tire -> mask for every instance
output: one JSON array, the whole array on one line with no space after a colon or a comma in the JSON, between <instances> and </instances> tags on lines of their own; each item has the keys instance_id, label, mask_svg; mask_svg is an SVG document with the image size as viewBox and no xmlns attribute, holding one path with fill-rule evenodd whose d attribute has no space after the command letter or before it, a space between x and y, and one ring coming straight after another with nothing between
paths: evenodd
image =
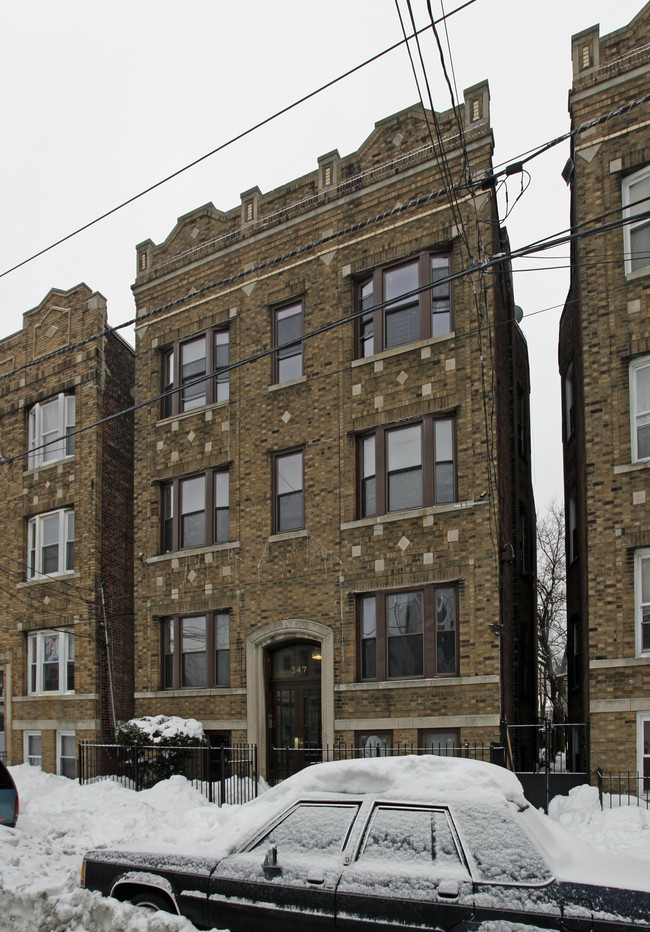
<instances>
[{"instance_id":1,"label":"tire","mask_svg":"<svg viewBox=\"0 0 650 932\"><path fill-rule=\"evenodd\" d=\"M141 890L130 897L130 901L133 905L152 912L159 911L172 912L169 900L162 895L154 891Z\"/></svg>"}]
</instances>

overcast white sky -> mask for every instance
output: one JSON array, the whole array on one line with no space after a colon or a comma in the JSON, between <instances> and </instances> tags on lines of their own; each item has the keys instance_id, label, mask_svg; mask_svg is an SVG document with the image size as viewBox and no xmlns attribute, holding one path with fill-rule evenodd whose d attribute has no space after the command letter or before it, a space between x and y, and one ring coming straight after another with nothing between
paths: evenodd
<instances>
[{"instance_id":1,"label":"overcast white sky","mask_svg":"<svg viewBox=\"0 0 650 932\"><path fill-rule=\"evenodd\" d=\"M0 156L0 273L402 38L395 0L187 0L5 0L0 5L0 79L4 133ZM0 339L22 328L22 313L37 305L52 287L67 289L82 281L108 298L109 323L115 326L135 316L130 288L135 276L135 245L148 238L160 243L168 234L179 216L209 201L223 211L239 205L240 193L256 185L265 192L317 167L317 157L335 148L343 155L357 149L378 121L419 99L404 46L45 255L0 278ZM599 22L602 35L626 25L643 5L643 0L479 0L447 20L453 70L458 92L488 78L497 165L568 130L567 98L571 82L571 35ZM552 498L562 499L560 410L557 347L558 322L568 286L567 247L556 258L526 259L515 264L515 298L524 311L523 327L531 352L534 482L539 515ZM568 142L530 163L531 184L506 222L513 247L521 246L568 226L568 193L560 174L568 155ZM451 101L431 34L422 43L435 109L448 110ZM411 0L419 26L428 23L426 0ZM519 175L509 182L510 205L519 192ZM461 0L442 0L446 13L461 5ZM441 0L431 0L434 16L441 14ZM399 0L403 16L407 18L406 0Z\"/></svg>"}]
</instances>

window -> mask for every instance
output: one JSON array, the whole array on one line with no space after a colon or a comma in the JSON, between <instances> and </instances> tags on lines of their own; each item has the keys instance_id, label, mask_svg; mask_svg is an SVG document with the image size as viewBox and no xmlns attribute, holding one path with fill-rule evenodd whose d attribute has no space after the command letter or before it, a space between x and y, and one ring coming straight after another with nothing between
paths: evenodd
<instances>
[{"instance_id":1,"label":"window","mask_svg":"<svg viewBox=\"0 0 650 932\"><path fill-rule=\"evenodd\" d=\"M253 845L250 850L266 854L270 846L276 846L282 859L309 861L317 854L319 863L327 862L339 858L349 836L355 816L359 810L359 804L303 802L294 808L260 840Z\"/></svg>"},{"instance_id":2,"label":"window","mask_svg":"<svg viewBox=\"0 0 650 932\"><path fill-rule=\"evenodd\" d=\"M362 753L362 757L381 757L390 755L393 742L392 731L377 731L375 732L358 732L356 735L356 746Z\"/></svg>"},{"instance_id":3,"label":"window","mask_svg":"<svg viewBox=\"0 0 650 932\"><path fill-rule=\"evenodd\" d=\"M383 864L393 873L412 872L418 867L425 868L435 866L443 876L465 877L466 870L459 853L446 811L441 809L408 807L385 804L377 804L373 811L358 858L359 863L376 864L380 870Z\"/></svg>"},{"instance_id":4,"label":"window","mask_svg":"<svg viewBox=\"0 0 650 932\"><path fill-rule=\"evenodd\" d=\"M569 492L568 501L568 556L569 564L573 563L577 557L578 553L577 518L575 491Z\"/></svg>"},{"instance_id":5,"label":"window","mask_svg":"<svg viewBox=\"0 0 650 932\"><path fill-rule=\"evenodd\" d=\"M643 792L646 794L650 793L650 715L640 715L638 718L639 740L639 768L643 778Z\"/></svg>"},{"instance_id":6,"label":"window","mask_svg":"<svg viewBox=\"0 0 650 932\"><path fill-rule=\"evenodd\" d=\"M175 479L163 486L163 549L165 553L228 542L230 538L229 505L229 474L227 469L212 469L196 476Z\"/></svg>"},{"instance_id":7,"label":"window","mask_svg":"<svg viewBox=\"0 0 650 932\"><path fill-rule=\"evenodd\" d=\"M528 401L527 394L522 385L518 384L517 389L517 420L518 448L519 454L525 458L528 448L528 438L529 434L528 419Z\"/></svg>"},{"instance_id":8,"label":"window","mask_svg":"<svg viewBox=\"0 0 650 932\"><path fill-rule=\"evenodd\" d=\"M625 179L622 186L623 206L623 217L630 220L623 226L625 258L625 269L627 274L646 269L650 269L650 217L646 216L650 207L650 165Z\"/></svg>"},{"instance_id":9,"label":"window","mask_svg":"<svg viewBox=\"0 0 650 932\"><path fill-rule=\"evenodd\" d=\"M441 756L455 756L456 751L460 745L460 739L458 729L451 730L429 730L420 732L419 739L419 747L426 753Z\"/></svg>"},{"instance_id":10,"label":"window","mask_svg":"<svg viewBox=\"0 0 650 932\"><path fill-rule=\"evenodd\" d=\"M575 398L574 367L572 362L568 367L564 379L564 417L565 439L568 440L572 437L575 431Z\"/></svg>"},{"instance_id":11,"label":"window","mask_svg":"<svg viewBox=\"0 0 650 932\"><path fill-rule=\"evenodd\" d=\"M162 389L165 394L162 403L162 416L167 417L183 412L191 411L209 404L229 401L229 330L212 328L201 335L186 341L176 343L162 352Z\"/></svg>"},{"instance_id":12,"label":"window","mask_svg":"<svg viewBox=\"0 0 650 932\"><path fill-rule=\"evenodd\" d=\"M633 361L630 365L630 392L631 414L632 451L632 461L634 462L650 458L650 357L644 357Z\"/></svg>"},{"instance_id":13,"label":"window","mask_svg":"<svg viewBox=\"0 0 650 932\"><path fill-rule=\"evenodd\" d=\"M32 766L42 767L42 743L41 732L26 732L24 738L25 744L24 753L26 762Z\"/></svg>"},{"instance_id":14,"label":"window","mask_svg":"<svg viewBox=\"0 0 650 932\"><path fill-rule=\"evenodd\" d=\"M454 418L428 418L399 427L380 428L373 433L359 437L360 468L359 511L360 518L404 510L455 502Z\"/></svg>"},{"instance_id":15,"label":"window","mask_svg":"<svg viewBox=\"0 0 650 932\"><path fill-rule=\"evenodd\" d=\"M173 616L162 621L162 644L163 664L162 677L164 689L195 688L211 688L217 686L228 686L230 682L230 616L228 612L210 612L204 615L186 616Z\"/></svg>"},{"instance_id":16,"label":"window","mask_svg":"<svg viewBox=\"0 0 650 932\"><path fill-rule=\"evenodd\" d=\"M277 384L301 377L303 373L303 303L299 301L283 307L274 309L273 323L274 331L273 335L274 345L277 349L274 358L274 382Z\"/></svg>"},{"instance_id":17,"label":"window","mask_svg":"<svg viewBox=\"0 0 650 932\"><path fill-rule=\"evenodd\" d=\"M418 340L446 335L451 332L452 326L450 281L450 256L446 254L429 255L425 254L400 265L375 269L372 275L358 283L358 310L364 312L358 322L358 356L366 358L384 350ZM421 287L426 288L419 294L409 294ZM374 308L384 303L384 307Z\"/></svg>"},{"instance_id":18,"label":"window","mask_svg":"<svg viewBox=\"0 0 650 932\"><path fill-rule=\"evenodd\" d=\"M76 778L76 757L75 736L75 732L57 732L57 773L62 776L72 779Z\"/></svg>"},{"instance_id":19,"label":"window","mask_svg":"<svg viewBox=\"0 0 650 932\"><path fill-rule=\"evenodd\" d=\"M74 682L75 650L73 632L47 630L28 633L28 693L31 694L74 692Z\"/></svg>"},{"instance_id":20,"label":"window","mask_svg":"<svg viewBox=\"0 0 650 932\"><path fill-rule=\"evenodd\" d=\"M635 556L635 593L637 621L637 635L638 653L650 652L650 549L645 549L637 552Z\"/></svg>"},{"instance_id":21,"label":"window","mask_svg":"<svg viewBox=\"0 0 650 932\"><path fill-rule=\"evenodd\" d=\"M411 677L428 677L456 675L458 670L457 647L457 591L455 586L442 586L426 585L422 588L408 591L382 592L362 596L358 598L359 675L361 680L381 680Z\"/></svg>"},{"instance_id":22,"label":"window","mask_svg":"<svg viewBox=\"0 0 650 932\"><path fill-rule=\"evenodd\" d=\"M274 533L279 533L304 528L303 464L303 451L298 451L274 455L274 519L273 523Z\"/></svg>"},{"instance_id":23,"label":"window","mask_svg":"<svg viewBox=\"0 0 650 932\"><path fill-rule=\"evenodd\" d=\"M34 468L73 455L75 451L75 395L61 393L49 401L34 404L29 413L29 445L28 468Z\"/></svg>"},{"instance_id":24,"label":"window","mask_svg":"<svg viewBox=\"0 0 650 932\"><path fill-rule=\"evenodd\" d=\"M32 580L51 575L60 575L74 570L74 509L61 509L60 510L31 518L28 522L28 556L27 579Z\"/></svg>"}]
</instances>

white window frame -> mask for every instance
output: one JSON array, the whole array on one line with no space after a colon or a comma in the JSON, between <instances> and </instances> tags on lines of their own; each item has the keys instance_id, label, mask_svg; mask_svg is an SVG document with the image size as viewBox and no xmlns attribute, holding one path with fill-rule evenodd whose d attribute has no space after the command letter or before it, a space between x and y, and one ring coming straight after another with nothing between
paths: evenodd
<instances>
[{"instance_id":1,"label":"white window frame","mask_svg":"<svg viewBox=\"0 0 650 932\"><path fill-rule=\"evenodd\" d=\"M645 356L635 359L630 363L629 372L630 406L631 443L632 455L632 462L644 462L650 460L650 455L644 458L639 457L638 444L638 431L640 427L650 425L650 410L646 411L638 411L637 384L637 375L640 370L650 366L650 356Z\"/></svg>"},{"instance_id":2,"label":"white window frame","mask_svg":"<svg viewBox=\"0 0 650 932\"><path fill-rule=\"evenodd\" d=\"M24 733L24 762L32 766L38 766L42 768L42 731L28 731ZM41 743L41 751L40 755L30 754L30 738L37 738Z\"/></svg>"},{"instance_id":3,"label":"white window frame","mask_svg":"<svg viewBox=\"0 0 650 932\"><path fill-rule=\"evenodd\" d=\"M57 734L57 774L74 780L76 776L76 752L75 731L59 731ZM63 739L72 737L74 750L72 757L67 754L64 758L63 751ZM73 771L72 775L64 773L63 760L70 761L71 759L73 766Z\"/></svg>"},{"instance_id":4,"label":"white window frame","mask_svg":"<svg viewBox=\"0 0 650 932\"><path fill-rule=\"evenodd\" d=\"M67 688L69 663L74 667L75 656L74 631L62 631L44 630L31 632L28 636L28 647L27 690L29 695L43 695L72 694L76 690ZM58 689L45 689L45 683L44 671L46 660L46 640L50 638L58 638Z\"/></svg>"},{"instance_id":5,"label":"white window frame","mask_svg":"<svg viewBox=\"0 0 650 932\"><path fill-rule=\"evenodd\" d=\"M75 439L74 433L76 414L75 394L60 393L55 397L34 405L29 412L29 448L28 465L30 469L49 464L74 455ZM44 411L51 407L56 407L56 429L44 434Z\"/></svg>"},{"instance_id":6,"label":"white window frame","mask_svg":"<svg viewBox=\"0 0 650 932\"><path fill-rule=\"evenodd\" d=\"M644 742L644 736L645 724L647 723L650 729L650 710L637 713L637 767L639 775L641 779L640 789L645 789L644 784L644 764L646 760L650 763L650 747L649 753L645 753ZM649 780L650 778L650 765L649 767Z\"/></svg>"},{"instance_id":7,"label":"white window frame","mask_svg":"<svg viewBox=\"0 0 650 932\"><path fill-rule=\"evenodd\" d=\"M635 556L634 571L635 626L636 636L636 656L650 656L650 648L643 649L643 635L642 630L643 620L643 609L646 604L650 610L650 593L646 593L647 598L646 602L643 601L642 578L642 565L646 560L650 562L650 548L636 550Z\"/></svg>"},{"instance_id":8,"label":"white window frame","mask_svg":"<svg viewBox=\"0 0 650 932\"><path fill-rule=\"evenodd\" d=\"M650 227L650 218L646 218L624 224L623 228L625 263L625 271L627 276L635 276L650 273L650 256L645 260L645 264L636 269L632 269L633 254L632 249L632 236L633 232L644 227ZM623 218L629 218L634 216L633 210L630 206L630 196L631 188L646 178L650 187L650 165L649 165L622 180L622 188ZM643 213L650 209L650 198L647 203L640 203L635 210L639 213Z\"/></svg>"},{"instance_id":9,"label":"white window frame","mask_svg":"<svg viewBox=\"0 0 650 932\"><path fill-rule=\"evenodd\" d=\"M27 534L27 580L36 580L53 576L68 574L74 572L74 555L75 525L74 509L65 508L35 516L28 521ZM57 569L47 574L44 570L43 550L45 546L43 531L45 520L58 517L57 556ZM72 544L71 558L68 554L68 544Z\"/></svg>"}]
</instances>

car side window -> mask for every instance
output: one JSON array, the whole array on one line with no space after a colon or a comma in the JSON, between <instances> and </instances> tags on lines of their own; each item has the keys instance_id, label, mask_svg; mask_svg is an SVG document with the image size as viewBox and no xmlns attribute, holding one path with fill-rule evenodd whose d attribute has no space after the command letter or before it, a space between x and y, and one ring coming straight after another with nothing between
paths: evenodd
<instances>
[{"instance_id":1,"label":"car side window","mask_svg":"<svg viewBox=\"0 0 650 932\"><path fill-rule=\"evenodd\" d=\"M301 856L336 856L340 854L346 842L355 817L358 811L358 805L334 805L305 803L297 806L260 841L253 847L252 851L267 850L272 844L277 847L279 861L287 854Z\"/></svg>"},{"instance_id":2,"label":"car side window","mask_svg":"<svg viewBox=\"0 0 650 932\"><path fill-rule=\"evenodd\" d=\"M412 808L378 805L374 809L358 859L359 863L386 861L398 861L402 867L418 865L427 866L435 862L437 867L463 866L446 811L427 808Z\"/></svg>"}]
</instances>

